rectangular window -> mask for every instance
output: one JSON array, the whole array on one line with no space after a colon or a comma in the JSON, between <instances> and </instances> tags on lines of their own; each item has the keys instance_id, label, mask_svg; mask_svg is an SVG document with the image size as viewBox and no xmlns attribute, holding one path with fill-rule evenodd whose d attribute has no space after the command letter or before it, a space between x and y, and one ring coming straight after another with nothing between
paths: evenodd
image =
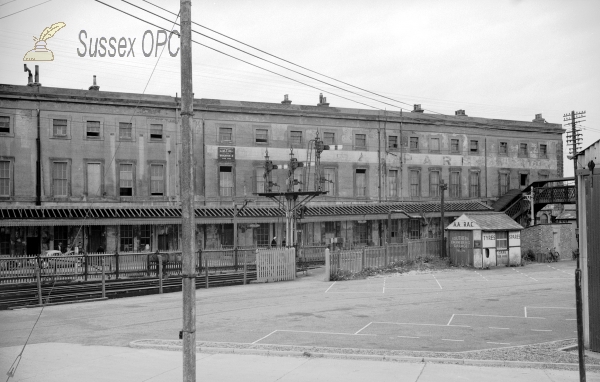
<instances>
[{"instance_id":1,"label":"rectangular window","mask_svg":"<svg viewBox=\"0 0 600 382\"><path fill-rule=\"evenodd\" d=\"M68 196L68 162L53 162L53 196L64 197Z\"/></svg>"},{"instance_id":2,"label":"rectangular window","mask_svg":"<svg viewBox=\"0 0 600 382\"><path fill-rule=\"evenodd\" d=\"M440 172L438 171L431 171L429 174L429 196L432 197L436 197L440 196L439 182L440 180Z\"/></svg>"},{"instance_id":3,"label":"rectangular window","mask_svg":"<svg viewBox=\"0 0 600 382\"><path fill-rule=\"evenodd\" d=\"M323 191L324 191L328 192L327 196L335 196L336 194L336 185L335 168L324 168L323 173L323 180L324 182L323 187Z\"/></svg>"},{"instance_id":4,"label":"rectangular window","mask_svg":"<svg viewBox=\"0 0 600 382\"><path fill-rule=\"evenodd\" d=\"M420 171L418 170L410 170L410 196L413 197L419 197L420 195Z\"/></svg>"},{"instance_id":5,"label":"rectangular window","mask_svg":"<svg viewBox=\"0 0 600 382\"><path fill-rule=\"evenodd\" d=\"M263 193L264 192L269 192L269 191L265 189L265 181L266 183L265 175L265 171L264 167L259 167L255 169L256 178L255 179L256 188L255 192Z\"/></svg>"},{"instance_id":6,"label":"rectangular window","mask_svg":"<svg viewBox=\"0 0 600 382\"><path fill-rule=\"evenodd\" d=\"M520 176L520 186L521 188L525 188L529 183L529 175L526 173L521 173Z\"/></svg>"},{"instance_id":7,"label":"rectangular window","mask_svg":"<svg viewBox=\"0 0 600 382\"><path fill-rule=\"evenodd\" d=\"M100 136L100 121L87 121L86 124L86 134L87 138L99 138Z\"/></svg>"},{"instance_id":8,"label":"rectangular window","mask_svg":"<svg viewBox=\"0 0 600 382\"><path fill-rule=\"evenodd\" d=\"M520 143L519 146L519 157L528 157L528 147L527 143Z\"/></svg>"},{"instance_id":9,"label":"rectangular window","mask_svg":"<svg viewBox=\"0 0 600 382\"><path fill-rule=\"evenodd\" d=\"M267 144L268 142L268 130L266 129L256 129L255 134L255 143L260 143Z\"/></svg>"},{"instance_id":10,"label":"rectangular window","mask_svg":"<svg viewBox=\"0 0 600 382\"><path fill-rule=\"evenodd\" d=\"M355 187L356 193L355 193L357 197L365 197L367 194L367 187L366 170L364 169L356 169L355 174Z\"/></svg>"},{"instance_id":11,"label":"rectangular window","mask_svg":"<svg viewBox=\"0 0 600 382\"><path fill-rule=\"evenodd\" d=\"M11 254L10 247L10 233L4 233L4 231L0 231L0 255L9 255Z\"/></svg>"},{"instance_id":12,"label":"rectangular window","mask_svg":"<svg viewBox=\"0 0 600 382\"><path fill-rule=\"evenodd\" d=\"M470 178L469 183L470 181L469 196L472 197L476 198L480 197L480 173L477 171L471 171L469 175Z\"/></svg>"},{"instance_id":13,"label":"rectangular window","mask_svg":"<svg viewBox=\"0 0 600 382\"><path fill-rule=\"evenodd\" d=\"M133 196L133 184L134 186L133 177L133 164L120 164L119 169L120 170L119 175L119 196Z\"/></svg>"},{"instance_id":14,"label":"rectangular window","mask_svg":"<svg viewBox=\"0 0 600 382\"><path fill-rule=\"evenodd\" d=\"M219 127L219 142L232 142L233 134L233 129L229 127Z\"/></svg>"},{"instance_id":15,"label":"rectangular window","mask_svg":"<svg viewBox=\"0 0 600 382\"><path fill-rule=\"evenodd\" d=\"M119 123L119 137L120 139L124 139L131 140L133 136L132 135L132 123L120 122Z\"/></svg>"},{"instance_id":16,"label":"rectangular window","mask_svg":"<svg viewBox=\"0 0 600 382\"><path fill-rule=\"evenodd\" d=\"M232 166L220 166L219 171L219 180L220 196L225 197L233 197L233 170Z\"/></svg>"},{"instance_id":17,"label":"rectangular window","mask_svg":"<svg viewBox=\"0 0 600 382\"><path fill-rule=\"evenodd\" d=\"M419 219L410 219L409 222L409 239L419 239L421 235L420 236L421 227L421 223Z\"/></svg>"},{"instance_id":18,"label":"rectangular window","mask_svg":"<svg viewBox=\"0 0 600 382\"><path fill-rule=\"evenodd\" d=\"M148 225L143 225L141 226L140 227L140 238L139 249L140 251L145 250L147 245L149 250L153 249L152 248L152 229L151 231L152 226Z\"/></svg>"},{"instance_id":19,"label":"rectangular window","mask_svg":"<svg viewBox=\"0 0 600 382\"><path fill-rule=\"evenodd\" d=\"M67 120L65 119L53 119L53 136L58 137L63 137L67 136Z\"/></svg>"},{"instance_id":20,"label":"rectangular window","mask_svg":"<svg viewBox=\"0 0 600 382\"><path fill-rule=\"evenodd\" d=\"M163 138L163 125L161 124L151 124L150 127L150 139L153 140L162 140Z\"/></svg>"},{"instance_id":21,"label":"rectangular window","mask_svg":"<svg viewBox=\"0 0 600 382\"><path fill-rule=\"evenodd\" d=\"M8 116L0 116L0 133L10 133L10 117Z\"/></svg>"},{"instance_id":22,"label":"rectangular window","mask_svg":"<svg viewBox=\"0 0 600 382\"><path fill-rule=\"evenodd\" d=\"M418 151L419 149L419 138L417 137L410 137L410 150L413 151Z\"/></svg>"},{"instance_id":23,"label":"rectangular window","mask_svg":"<svg viewBox=\"0 0 600 382\"><path fill-rule=\"evenodd\" d=\"M451 153L458 153L460 152L459 139L451 139Z\"/></svg>"},{"instance_id":24,"label":"rectangular window","mask_svg":"<svg viewBox=\"0 0 600 382\"><path fill-rule=\"evenodd\" d=\"M438 138L431 138L430 143L430 152L439 152L440 150L440 139Z\"/></svg>"},{"instance_id":25,"label":"rectangular window","mask_svg":"<svg viewBox=\"0 0 600 382\"><path fill-rule=\"evenodd\" d=\"M256 237L256 245L260 247L266 247L270 246L269 229L269 223L262 223L254 230Z\"/></svg>"},{"instance_id":26,"label":"rectangular window","mask_svg":"<svg viewBox=\"0 0 600 382\"><path fill-rule=\"evenodd\" d=\"M367 149L366 148L367 144L366 143L366 134L356 134L355 137L355 148Z\"/></svg>"},{"instance_id":27,"label":"rectangular window","mask_svg":"<svg viewBox=\"0 0 600 382\"><path fill-rule=\"evenodd\" d=\"M470 140L470 153L472 154L476 154L479 152L478 141L479 140Z\"/></svg>"},{"instance_id":28,"label":"rectangular window","mask_svg":"<svg viewBox=\"0 0 600 382\"><path fill-rule=\"evenodd\" d=\"M129 252L134 250L133 243L133 226L120 226L119 233L120 251Z\"/></svg>"},{"instance_id":29,"label":"rectangular window","mask_svg":"<svg viewBox=\"0 0 600 382\"><path fill-rule=\"evenodd\" d=\"M53 235L54 242L53 246L54 250L58 250L64 253L68 250L68 226L55 226L53 232L54 230L54 237Z\"/></svg>"},{"instance_id":30,"label":"rectangular window","mask_svg":"<svg viewBox=\"0 0 600 382\"><path fill-rule=\"evenodd\" d=\"M500 142L499 147L499 155L508 155L508 143L506 142Z\"/></svg>"},{"instance_id":31,"label":"rectangular window","mask_svg":"<svg viewBox=\"0 0 600 382\"><path fill-rule=\"evenodd\" d=\"M501 196L507 193L509 189L509 174L507 173L500 173L500 195L498 196Z\"/></svg>"},{"instance_id":32,"label":"rectangular window","mask_svg":"<svg viewBox=\"0 0 600 382\"><path fill-rule=\"evenodd\" d=\"M398 136L389 136L388 139L388 149L390 150L394 150L398 148Z\"/></svg>"},{"instance_id":33,"label":"rectangular window","mask_svg":"<svg viewBox=\"0 0 600 382\"><path fill-rule=\"evenodd\" d=\"M496 249L499 250L504 250L508 249L508 232L505 231L495 232L496 236Z\"/></svg>"},{"instance_id":34,"label":"rectangular window","mask_svg":"<svg viewBox=\"0 0 600 382\"><path fill-rule=\"evenodd\" d=\"M164 169L164 165L158 164L152 164L150 167L151 195L156 196L161 196L165 195Z\"/></svg>"},{"instance_id":35,"label":"rectangular window","mask_svg":"<svg viewBox=\"0 0 600 382\"><path fill-rule=\"evenodd\" d=\"M290 143L293 145L302 145L302 131L290 131Z\"/></svg>"},{"instance_id":36,"label":"rectangular window","mask_svg":"<svg viewBox=\"0 0 600 382\"><path fill-rule=\"evenodd\" d=\"M87 193L88 197L100 197L102 193L102 184L101 163L87 163Z\"/></svg>"},{"instance_id":37,"label":"rectangular window","mask_svg":"<svg viewBox=\"0 0 600 382\"><path fill-rule=\"evenodd\" d=\"M5 197L10 196L11 184L11 170L10 161L0 161L0 196Z\"/></svg>"},{"instance_id":38,"label":"rectangular window","mask_svg":"<svg viewBox=\"0 0 600 382\"><path fill-rule=\"evenodd\" d=\"M388 173L388 177L387 181L388 185L388 197L394 198L398 196L398 170L389 170Z\"/></svg>"},{"instance_id":39,"label":"rectangular window","mask_svg":"<svg viewBox=\"0 0 600 382\"><path fill-rule=\"evenodd\" d=\"M540 154L540 158L548 158L547 151L547 145L545 144L540 144L539 152Z\"/></svg>"},{"instance_id":40,"label":"rectangular window","mask_svg":"<svg viewBox=\"0 0 600 382\"><path fill-rule=\"evenodd\" d=\"M334 145L335 143L335 133L331 132L324 132L324 139L323 137L324 144L329 145Z\"/></svg>"},{"instance_id":41,"label":"rectangular window","mask_svg":"<svg viewBox=\"0 0 600 382\"><path fill-rule=\"evenodd\" d=\"M365 246L368 242L368 223L366 222L358 223L360 222L355 222L353 235L355 244L365 244Z\"/></svg>"},{"instance_id":42,"label":"rectangular window","mask_svg":"<svg viewBox=\"0 0 600 382\"><path fill-rule=\"evenodd\" d=\"M458 171L452 171L451 170L450 175L449 196L452 198L458 198L461 196L460 193L460 172Z\"/></svg>"}]
</instances>

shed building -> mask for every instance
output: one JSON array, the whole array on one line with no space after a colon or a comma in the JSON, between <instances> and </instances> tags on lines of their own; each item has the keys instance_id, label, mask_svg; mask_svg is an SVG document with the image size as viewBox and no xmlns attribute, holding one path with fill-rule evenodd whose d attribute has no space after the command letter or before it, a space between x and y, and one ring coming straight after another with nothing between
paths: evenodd
<instances>
[{"instance_id":1,"label":"shed building","mask_svg":"<svg viewBox=\"0 0 600 382\"><path fill-rule=\"evenodd\" d=\"M449 254L452 264L470 266L477 268L487 268L504 265L519 265L521 261L521 252L520 231L524 228L504 213L487 213L485 214L464 214L459 217L446 228L448 235Z\"/></svg>"}]
</instances>

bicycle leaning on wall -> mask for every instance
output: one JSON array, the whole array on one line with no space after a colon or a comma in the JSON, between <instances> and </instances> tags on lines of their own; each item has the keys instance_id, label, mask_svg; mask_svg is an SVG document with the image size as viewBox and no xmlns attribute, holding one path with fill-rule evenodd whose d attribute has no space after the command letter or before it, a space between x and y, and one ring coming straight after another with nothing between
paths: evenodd
<instances>
[{"instance_id":1,"label":"bicycle leaning on wall","mask_svg":"<svg viewBox=\"0 0 600 382\"><path fill-rule=\"evenodd\" d=\"M551 248L548 248L549 252L546 258L547 262L556 262L558 261L560 257L559 252L554 249L556 248L549 249Z\"/></svg>"}]
</instances>

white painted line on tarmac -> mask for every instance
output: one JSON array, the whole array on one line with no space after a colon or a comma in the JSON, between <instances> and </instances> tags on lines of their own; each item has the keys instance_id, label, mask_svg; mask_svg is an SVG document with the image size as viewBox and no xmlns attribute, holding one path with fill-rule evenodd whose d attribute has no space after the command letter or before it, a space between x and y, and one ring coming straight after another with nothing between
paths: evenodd
<instances>
[{"instance_id":1,"label":"white painted line on tarmac","mask_svg":"<svg viewBox=\"0 0 600 382\"><path fill-rule=\"evenodd\" d=\"M494 315L488 315L470 314L455 314L458 316L466 316L485 317L491 317L510 318L519 318L538 319L546 319L543 317L530 317L514 316Z\"/></svg>"},{"instance_id":2,"label":"white painted line on tarmac","mask_svg":"<svg viewBox=\"0 0 600 382\"><path fill-rule=\"evenodd\" d=\"M369 323L355 333L353 334L359 334L362 330L366 329L369 325L371 325L372 322Z\"/></svg>"},{"instance_id":3,"label":"white painted line on tarmac","mask_svg":"<svg viewBox=\"0 0 600 382\"><path fill-rule=\"evenodd\" d=\"M383 283L383 289L382 293L385 293L385 289L386 279L384 276Z\"/></svg>"},{"instance_id":4,"label":"white painted line on tarmac","mask_svg":"<svg viewBox=\"0 0 600 382\"><path fill-rule=\"evenodd\" d=\"M449 326L455 315L456 314L452 314L451 318L450 319L447 324L447 326Z\"/></svg>"},{"instance_id":5,"label":"white painted line on tarmac","mask_svg":"<svg viewBox=\"0 0 600 382\"><path fill-rule=\"evenodd\" d=\"M464 325L442 325L438 324L418 323L407 323L387 322L373 322L373 324L382 324L403 325L409 325L424 326L428 326L449 327L470 327L472 326Z\"/></svg>"},{"instance_id":6,"label":"white painted line on tarmac","mask_svg":"<svg viewBox=\"0 0 600 382\"><path fill-rule=\"evenodd\" d=\"M567 319L565 320L572 321L576 321L576 319Z\"/></svg>"},{"instance_id":7,"label":"white painted line on tarmac","mask_svg":"<svg viewBox=\"0 0 600 382\"><path fill-rule=\"evenodd\" d=\"M529 308L540 309L563 309L574 310L577 308L565 307L531 307Z\"/></svg>"},{"instance_id":8,"label":"white painted line on tarmac","mask_svg":"<svg viewBox=\"0 0 600 382\"><path fill-rule=\"evenodd\" d=\"M550 332L553 330L545 330L535 329L530 329L533 331L546 332Z\"/></svg>"},{"instance_id":9,"label":"white painted line on tarmac","mask_svg":"<svg viewBox=\"0 0 600 382\"><path fill-rule=\"evenodd\" d=\"M417 339L421 337L407 336L396 336L400 338L404 338Z\"/></svg>"},{"instance_id":10,"label":"white painted line on tarmac","mask_svg":"<svg viewBox=\"0 0 600 382\"><path fill-rule=\"evenodd\" d=\"M513 268L511 268L515 271L529 278L530 278L535 281L539 281L538 280L528 275L517 270Z\"/></svg>"},{"instance_id":11,"label":"white painted line on tarmac","mask_svg":"<svg viewBox=\"0 0 600 382\"><path fill-rule=\"evenodd\" d=\"M304 333L317 334L338 335L343 335L356 336L354 335L361 336L378 336L375 334L365 334L345 333L329 332L311 331L291 330L276 330L279 332L283 332Z\"/></svg>"},{"instance_id":12,"label":"white painted line on tarmac","mask_svg":"<svg viewBox=\"0 0 600 382\"><path fill-rule=\"evenodd\" d=\"M338 281L334 281L333 284L329 285L331 286L324 292L327 293L333 286Z\"/></svg>"},{"instance_id":13,"label":"white painted line on tarmac","mask_svg":"<svg viewBox=\"0 0 600 382\"><path fill-rule=\"evenodd\" d=\"M488 327L491 329L505 330L509 330L509 328L495 327Z\"/></svg>"},{"instance_id":14,"label":"white painted line on tarmac","mask_svg":"<svg viewBox=\"0 0 600 382\"><path fill-rule=\"evenodd\" d=\"M265 339L278 331L279 330L275 330L273 331L267 335L251 343L254 344L260 341Z\"/></svg>"},{"instance_id":15,"label":"white painted line on tarmac","mask_svg":"<svg viewBox=\"0 0 600 382\"><path fill-rule=\"evenodd\" d=\"M439 286L440 289L443 289L441 285L435 276L435 275L432 274L433 277Z\"/></svg>"},{"instance_id":16,"label":"white painted line on tarmac","mask_svg":"<svg viewBox=\"0 0 600 382\"><path fill-rule=\"evenodd\" d=\"M524 317L527 318L527 308L525 305L524 310Z\"/></svg>"},{"instance_id":17,"label":"white painted line on tarmac","mask_svg":"<svg viewBox=\"0 0 600 382\"><path fill-rule=\"evenodd\" d=\"M443 341L447 341L460 342L464 342L464 340L448 339L440 339Z\"/></svg>"},{"instance_id":18,"label":"white painted line on tarmac","mask_svg":"<svg viewBox=\"0 0 600 382\"><path fill-rule=\"evenodd\" d=\"M387 287L387 289L399 289L416 290L414 289L423 290L439 290L439 288L413 288L395 287Z\"/></svg>"},{"instance_id":19,"label":"white painted line on tarmac","mask_svg":"<svg viewBox=\"0 0 600 382\"><path fill-rule=\"evenodd\" d=\"M475 273L479 275L481 277L487 281L489 281L486 277L479 273L480 272L475 271Z\"/></svg>"},{"instance_id":20,"label":"white painted line on tarmac","mask_svg":"<svg viewBox=\"0 0 600 382\"><path fill-rule=\"evenodd\" d=\"M510 343L506 343L494 342L485 342L489 344L505 345L510 345Z\"/></svg>"}]
</instances>

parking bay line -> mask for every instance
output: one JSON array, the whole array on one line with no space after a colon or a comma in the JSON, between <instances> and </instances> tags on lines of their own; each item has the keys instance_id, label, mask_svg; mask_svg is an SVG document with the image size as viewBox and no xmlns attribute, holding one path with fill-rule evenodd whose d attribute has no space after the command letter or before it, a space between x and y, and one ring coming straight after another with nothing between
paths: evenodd
<instances>
[{"instance_id":1,"label":"parking bay line","mask_svg":"<svg viewBox=\"0 0 600 382\"><path fill-rule=\"evenodd\" d=\"M464 327L469 328L472 326L464 325L445 325L439 324L419 323L408 323L388 322L372 322L372 324L381 324L402 325L406 325L425 326L429 326L450 327Z\"/></svg>"},{"instance_id":2,"label":"parking bay line","mask_svg":"<svg viewBox=\"0 0 600 382\"><path fill-rule=\"evenodd\" d=\"M491 329L507 330L509 330L509 328L493 327L488 327Z\"/></svg>"},{"instance_id":3,"label":"parking bay line","mask_svg":"<svg viewBox=\"0 0 600 382\"><path fill-rule=\"evenodd\" d=\"M510 343L506 343L494 342L485 342L489 344L505 345L510 345Z\"/></svg>"},{"instance_id":4,"label":"parking bay line","mask_svg":"<svg viewBox=\"0 0 600 382\"><path fill-rule=\"evenodd\" d=\"M464 340L448 339L440 339L443 341L447 341L460 342L464 342Z\"/></svg>"},{"instance_id":5,"label":"parking bay line","mask_svg":"<svg viewBox=\"0 0 600 382\"><path fill-rule=\"evenodd\" d=\"M324 292L327 293L333 286L338 281L334 281L333 284L329 285L331 286Z\"/></svg>"}]
</instances>

